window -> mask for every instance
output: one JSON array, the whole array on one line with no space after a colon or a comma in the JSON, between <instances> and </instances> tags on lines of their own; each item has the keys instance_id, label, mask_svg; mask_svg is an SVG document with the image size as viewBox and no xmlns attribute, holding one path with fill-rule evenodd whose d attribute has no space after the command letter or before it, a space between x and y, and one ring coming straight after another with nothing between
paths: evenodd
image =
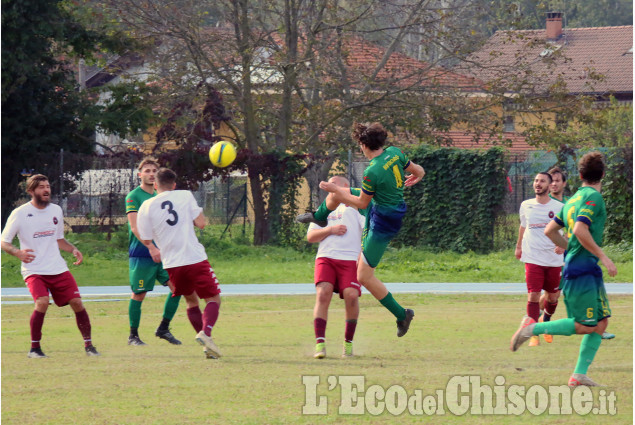
<instances>
[{"instance_id":1,"label":"window","mask_svg":"<svg viewBox=\"0 0 635 425\"><path fill-rule=\"evenodd\" d=\"M504 131L507 132L513 132L515 131L515 127L514 118L512 115L505 115L503 119Z\"/></svg>"}]
</instances>

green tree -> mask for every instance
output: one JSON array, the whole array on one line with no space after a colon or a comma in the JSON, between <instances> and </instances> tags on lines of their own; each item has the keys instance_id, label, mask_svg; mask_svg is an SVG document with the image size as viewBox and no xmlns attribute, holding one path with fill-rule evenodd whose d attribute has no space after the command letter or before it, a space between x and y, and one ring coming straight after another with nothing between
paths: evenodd
<instances>
[{"instance_id":1,"label":"green tree","mask_svg":"<svg viewBox=\"0 0 635 425\"><path fill-rule=\"evenodd\" d=\"M19 185L24 170L37 172L50 162L52 154L63 150L72 153L91 153L94 147L94 133L97 126L120 135L144 129L151 114L146 104L148 91L143 84L132 83L121 86L124 93L116 90L110 101L100 106L94 104L95 93L80 90L74 73L75 65L73 58L91 58L94 51L106 51L114 48L121 49L131 45L119 34L105 34L94 29L88 29L72 16L66 2L58 0L2 0L2 190L2 224L4 224L21 193ZM65 164L66 171L76 171L83 163Z\"/></svg>"}]
</instances>

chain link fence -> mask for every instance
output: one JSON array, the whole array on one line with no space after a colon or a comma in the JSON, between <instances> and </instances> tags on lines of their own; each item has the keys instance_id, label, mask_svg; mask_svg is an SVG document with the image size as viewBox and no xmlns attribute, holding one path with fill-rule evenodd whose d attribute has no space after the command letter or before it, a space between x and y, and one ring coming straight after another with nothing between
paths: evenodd
<instances>
[{"instance_id":1,"label":"chain link fence","mask_svg":"<svg viewBox=\"0 0 635 425\"><path fill-rule=\"evenodd\" d=\"M63 208L67 229L75 232L83 232L95 229L110 232L126 224L125 196L140 183L137 175L138 155L124 156L120 155L112 156L80 155L61 151L50 157L40 169L25 170L21 173L25 181L32 174L45 174L50 180L52 193L51 200ZM219 178L199 183L198 189L192 191L199 204L203 209L209 223L228 226L238 225L242 226L242 235L246 225L253 222L253 213L247 193L247 176L237 175L224 178ZM85 167L85 171L75 172L78 166ZM27 202L26 192L19 203Z\"/></svg>"}]
</instances>

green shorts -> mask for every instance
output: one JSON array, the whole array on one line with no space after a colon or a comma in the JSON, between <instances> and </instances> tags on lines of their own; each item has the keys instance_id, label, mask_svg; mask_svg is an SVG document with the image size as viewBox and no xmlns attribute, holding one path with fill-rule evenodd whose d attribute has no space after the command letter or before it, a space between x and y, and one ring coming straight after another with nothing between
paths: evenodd
<instances>
[{"instance_id":1,"label":"green shorts","mask_svg":"<svg viewBox=\"0 0 635 425\"><path fill-rule=\"evenodd\" d=\"M590 275L584 275L571 279L564 279L561 285L565 303L567 310L568 317L585 326L596 326L598 322L611 316L611 312L603 280L601 277Z\"/></svg>"},{"instance_id":2,"label":"green shorts","mask_svg":"<svg viewBox=\"0 0 635 425\"><path fill-rule=\"evenodd\" d=\"M406 204L402 202L401 204L394 206L387 206L372 204L368 209L365 226L362 235L362 252L367 264L373 268L377 267L388 245L401 228L403 216L406 214Z\"/></svg>"},{"instance_id":3,"label":"green shorts","mask_svg":"<svg viewBox=\"0 0 635 425\"><path fill-rule=\"evenodd\" d=\"M158 280L161 284L165 286L169 279L169 275L163 268L161 263L156 263L149 257L129 257L129 276L132 292L136 294L151 291L154 289L155 281Z\"/></svg>"}]
</instances>

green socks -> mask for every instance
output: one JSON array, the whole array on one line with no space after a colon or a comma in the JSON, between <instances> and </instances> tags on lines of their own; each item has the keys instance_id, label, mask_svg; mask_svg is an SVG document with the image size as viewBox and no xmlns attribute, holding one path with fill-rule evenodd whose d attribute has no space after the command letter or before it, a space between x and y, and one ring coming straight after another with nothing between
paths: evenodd
<instances>
[{"instance_id":1,"label":"green socks","mask_svg":"<svg viewBox=\"0 0 635 425\"><path fill-rule=\"evenodd\" d=\"M314 213L314 218L319 221L325 221L327 220L329 215L333 210L329 210L326 206L326 200L322 202L318 208Z\"/></svg>"},{"instance_id":2,"label":"green socks","mask_svg":"<svg viewBox=\"0 0 635 425\"><path fill-rule=\"evenodd\" d=\"M569 336L575 334L575 323L574 319L569 318L565 319L559 319L559 320L537 323L536 324L533 330L534 335L546 334L551 335L562 335Z\"/></svg>"},{"instance_id":3,"label":"green socks","mask_svg":"<svg viewBox=\"0 0 635 425\"><path fill-rule=\"evenodd\" d=\"M386 308L400 321L405 320L406 316L405 313L405 309L395 300L390 292L383 298L379 302Z\"/></svg>"},{"instance_id":4,"label":"green socks","mask_svg":"<svg viewBox=\"0 0 635 425\"><path fill-rule=\"evenodd\" d=\"M595 332L584 335L581 343L578 360L575 369L573 373L586 374L590 365L592 362L600 346L602 339L601 335Z\"/></svg>"},{"instance_id":5,"label":"green socks","mask_svg":"<svg viewBox=\"0 0 635 425\"><path fill-rule=\"evenodd\" d=\"M164 305L163 318L168 320L168 322L172 320L178 308L179 303L182 296L173 297L171 291L167 297Z\"/></svg>"},{"instance_id":6,"label":"green socks","mask_svg":"<svg viewBox=\"0 0 635 425\"><path fill-rule=\"evenodd\" d=\"M129 319L131 328L138 328L140 323L141 312L141 308L142 302L130 298L129 307Z\"/></svg>"}]
</instances>

